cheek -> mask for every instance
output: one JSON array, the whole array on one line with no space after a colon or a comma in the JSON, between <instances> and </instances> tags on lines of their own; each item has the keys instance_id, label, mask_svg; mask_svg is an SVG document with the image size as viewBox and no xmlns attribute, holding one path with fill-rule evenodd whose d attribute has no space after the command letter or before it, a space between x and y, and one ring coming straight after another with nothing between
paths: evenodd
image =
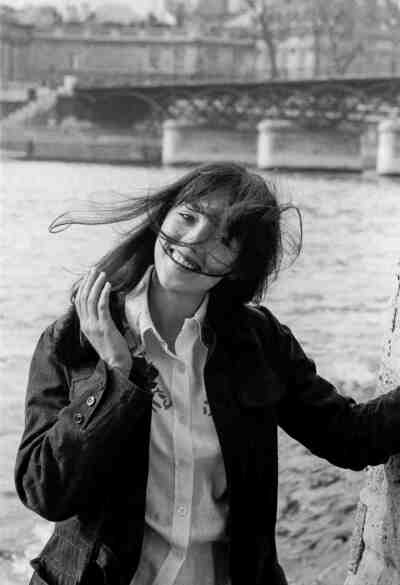
<instances>
[{"instance_id":1,"label":"cheek","mask_svg":"<svg viewBox=\"0 0 400 585\"><path fill-rule=\"evenodd\" d=\"M171 212L165 219L161 226L161 232L165 234L165 235L178 240L180 236L180 230L178 225Z\"/></svg>"},{"instance_id":2,"label":"cheek","mask_svg":"<svg viewBox=\"0 0 400 585\"><path fill-rule=\"evenodd\" d=\"M162 266L162 262L164 261L165 257L165 253L162 246L160 239L158 235L155 245L154 250L154 262L157 272Z\"/></svg>"},{"instance_id":3,"label":"cheek","mask_svg":"<svg viewBox=\"0 0 400 585\"><path fill-rule=\"evenodd\" d=\"M234 265L238 255L236 252L228 249L224 246L212 248L211 247L208 256L208 264L216 270L222 273L229 271Z\"/></svg>"}]
</instances>

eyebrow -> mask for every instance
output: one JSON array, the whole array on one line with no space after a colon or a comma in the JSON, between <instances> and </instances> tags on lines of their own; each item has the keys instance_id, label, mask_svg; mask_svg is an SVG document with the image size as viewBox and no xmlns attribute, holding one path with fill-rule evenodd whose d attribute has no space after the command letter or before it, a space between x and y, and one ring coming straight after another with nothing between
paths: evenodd
<instances>
[{"instance_id":1,"label":"eyebrow","mask_svg":"<svg viewBox=\"0 0 400 585\"><path fill-rule=\"evenodd\" d=\"M219 225L221 222L221 214L218 212L214 212L207 210L202 206L196 203L188 202L183 202L183 206L184 205L188 208L192 209L194 211L206 216L211 221L216 225Z\"/></svg>"}]
</instances>

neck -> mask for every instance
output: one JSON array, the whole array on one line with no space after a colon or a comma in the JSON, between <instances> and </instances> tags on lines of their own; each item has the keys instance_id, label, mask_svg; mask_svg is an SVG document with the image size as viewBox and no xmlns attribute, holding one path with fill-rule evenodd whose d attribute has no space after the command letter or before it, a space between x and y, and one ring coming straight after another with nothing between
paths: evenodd
<instances>
[{"instance_id":1,"label":"neck","mask_svg":"<svg viewBox=\"0 0 400 585\"><path fill-rule=\"evenodd\" d=\"M174 350L175 341L183 325L185 319L193 316L203 300L205 296L191 295L185 295L166 290L160 284L154 271L149 294L149 306L150 312L154 325L161 336L167 343L170 349Z\"/></svg>"}]
</instances>

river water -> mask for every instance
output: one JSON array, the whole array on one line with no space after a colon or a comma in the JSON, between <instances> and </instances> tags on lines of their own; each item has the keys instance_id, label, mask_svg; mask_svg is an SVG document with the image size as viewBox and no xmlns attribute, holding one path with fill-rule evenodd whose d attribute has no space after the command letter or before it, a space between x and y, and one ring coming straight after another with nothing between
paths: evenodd
<instances>
[{"instance_id":1,"label":"river water","mask_svg":"<svg viewBox=\"0 0 400 585\"><path fill-rule=\"evenodd\" d=\"M46 229L53 218L67 209L75 208L94 198L104 200L127 194L139 193L166 183L185 171L181 169L171 169L15 161L1 163L1 333L0 356L1 373L0 398L0 583L24 583L28 572L26 559L33 557L50 528L47 524L23 508L15 496L12 474L15 452L22 429L24 393L30 357L41 330L65 309L71 283L120 236L112 227L75 227L53 236ZM293 266L284 270L264 301L295 333L308 353L316 360L321 374L336 383L339 389L361 399L370 397L378 368L383 331L383 318L393 286L392 273L399 254L400 182L371 175L281 174L273 177L278 186L281 201L295 202L303 212L304 244L302 255ZM344 558L361 476L342 472L310 455L307 451L281 435L281 470L279 544L281 560L296 583L309 582L327 566Z\"/></svg>"}]
</instances>

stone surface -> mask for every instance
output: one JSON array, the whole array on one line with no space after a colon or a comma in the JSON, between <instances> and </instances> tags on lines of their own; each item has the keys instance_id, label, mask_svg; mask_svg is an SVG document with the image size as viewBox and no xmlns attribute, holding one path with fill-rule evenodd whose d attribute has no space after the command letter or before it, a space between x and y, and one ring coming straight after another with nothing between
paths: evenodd
<instances>
[{"instance_id":1,"label":"stone surface","mask_svg":"<svg viewBox=\"0 0 400 585\"><path fill-rule=\"evenodd\" d=\"M400 119L396 118L397 119L385 120L379 124L378 135L377 170L379 174L386 175L400 175Z\"/></svg>"},{"instance_id":2,"label":"stone surface","mask_svg":"<svg viewBox=\"0 0 400 585\"><path fill-rule=\"evenodd\" d=\"M309 129L300 127L296 123L285 120L263 120L258 126L258 155L257 164L259 168L266 169L278 168L285 169L361 171L363 164L361 149L361 131L342 128Z\"/></svg>"},{"instance_id":3,"label":"stone surface","mask_svg":"<svg viewBox=\"0 0 400 585\"><path fill-rule=\"evenodd\" d=\"M352 543L349 570L345 585L399 585L400 581L400 455L396 455L384 466L371 467L367 473L366 485L361 491ZM380 372L378 378L377 395L386 393L400 385L400 262L395 275L395 289L386 326L387 334L385 340Z\"/></svg>"},{"instance_id":4,"label":"stone surface","mask_svg":"<svg viewBox=\"0 0 400 585\"><path fill-rule=\"evenodd\" d=\"M207 126L199 126L183 120L167 120L163 126L162 157L163 164L170 165L196 164L210 162L234 160L249 165L255 165L257 156L257 141L256 132L249 130L241 130L226 128L214 128Z\"/></svg>"}]
</instances>

